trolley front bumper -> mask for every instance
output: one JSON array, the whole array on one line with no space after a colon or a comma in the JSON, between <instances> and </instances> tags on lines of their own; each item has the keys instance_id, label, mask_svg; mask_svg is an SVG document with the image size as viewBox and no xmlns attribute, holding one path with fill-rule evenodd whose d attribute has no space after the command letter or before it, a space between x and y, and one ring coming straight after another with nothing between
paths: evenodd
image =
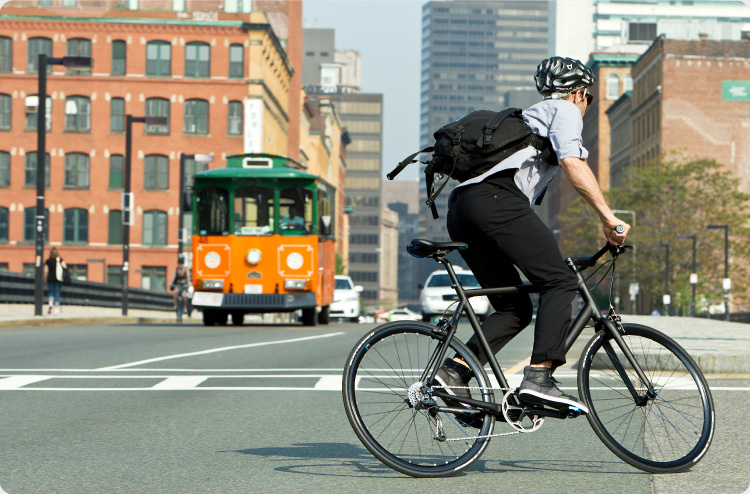
<instances>
[{"instance_id":1,"label":"trolley front bumper","mask_svg":"<svg viewBox=\"0 0 750 494\"><path fill-rule=\"evenodd\" d=\"M204 309L241 310L245 312L288 312L316 306L316 294L312 292L301 292L281 294L249 294L202 292L194 292L192 303L195 308Z\"/></svg>"}]
</instances>

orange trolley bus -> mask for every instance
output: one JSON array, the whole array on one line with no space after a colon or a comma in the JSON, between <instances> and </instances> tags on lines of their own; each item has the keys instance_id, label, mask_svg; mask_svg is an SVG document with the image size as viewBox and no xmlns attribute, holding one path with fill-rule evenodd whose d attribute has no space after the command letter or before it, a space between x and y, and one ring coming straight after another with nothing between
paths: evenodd
<instances>
[{"instance_id":1,"label":"orange trolley bus","mask_svg":"<svg viewBox=\"0 0 750 494\"><path fill-rule=\"evenodd\" d=\"M226 324L230 316L233 324L241 325L246 314L253 313L301 312L301 320L304 325L328 324L329 308L333 300L335 261L334 213L335 191L332 186L316 176L303 171L298 163L287 157L269 154L241 154L227 157L227 167L197 173L193 179L193 234L192 241L194 293L191 304L202 311L204 325Z\"/></svg>"}]
</instances>

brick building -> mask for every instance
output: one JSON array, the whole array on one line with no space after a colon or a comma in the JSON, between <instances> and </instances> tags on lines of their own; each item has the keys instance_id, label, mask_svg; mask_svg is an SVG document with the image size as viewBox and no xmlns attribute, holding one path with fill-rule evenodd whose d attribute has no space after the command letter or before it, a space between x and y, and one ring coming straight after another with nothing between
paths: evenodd
<instances>
[{"instance_id":1,"label":"brick building","mask_svg":"<svg viewBox=\"0 0 750 494\"><path fill-rule=\"evenodd\" d=\"M52 67L47 78L48 109L46 206L49 216L47 246L57 246L76 277L102 282L101 262L105 264L106 282L117 283L121 280L123 167L125 148L125 116L164 116L169 120L167 126L133 125L132 185L135 207L134 222L131 227L130 285L163 290L177 262L179 165L181 153L214 155L213 167L223 167L225 155L253 151L287 154L290 145L299 150L299 129L295 138L289 128L299 128L302 103L299 78L294 89L294 72L285 47L296 46L301 58L301 42L279 39L263 11L231 13L172 11L173 2L140 2L140 8L161 8L168 4L167 10L138 10L87 3L85 7L63 8L70 3L53 0L44 8L36 8L37 2L10 2L0 14L0 268L16 271L33 271L36 165L37 54L90 56L94 60L92 69ZM301 38L301 4L297 2L256 2L270 4L280 16L287 16L288 38ZM215 9L215 2L187 2L183 9ZM187 177L200 170L202 166L188 161ZM100 264L88 265L92 257Z\"/></svg>"},{"instance_id":2,"label":"brick building","mask_svg":"<svg viewBox=\"0 0 750 494\"><path fill-rule=\"evenodd\" d=\"M665 151L678 152L685 156L708 157L727 167L740 181L740 190L750 193L750 76L750 41L670 40L659 36L633 67L632 72L634 83L631 105L632 135L631 166L643 166L656 159Z\"/></svg>"}]
</instances>

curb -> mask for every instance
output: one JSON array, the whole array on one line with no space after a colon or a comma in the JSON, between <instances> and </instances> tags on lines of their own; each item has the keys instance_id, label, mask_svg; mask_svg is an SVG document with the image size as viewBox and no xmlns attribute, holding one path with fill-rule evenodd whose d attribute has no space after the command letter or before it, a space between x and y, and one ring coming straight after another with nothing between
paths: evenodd
<instances>
[{"instance_id":1,"label":"curb","mask_svg":"<svg viewBox=\"0 0 750 494\"><path fill-rule=\"evenodd\" d=\"M175 320L167 318L135 317L121 317L104 316L102 317L76 317L62 318L42 317L31 319L0 321L0 328L27 327L56 326L65 325L88 324L177 324Z\"/></svg>"}]
</instances>

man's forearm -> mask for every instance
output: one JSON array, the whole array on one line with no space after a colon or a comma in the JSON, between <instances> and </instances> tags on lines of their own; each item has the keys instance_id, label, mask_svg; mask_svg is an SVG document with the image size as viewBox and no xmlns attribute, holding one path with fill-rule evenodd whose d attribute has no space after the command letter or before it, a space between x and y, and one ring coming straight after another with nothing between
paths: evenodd
<instances>
[{"instance_id":1,"label":"man's forearm","mask_svg":"<svg viewBox=\"0 0 750 494\"><path fill-rule=\"evenodd\" d=\"M595 176L586 162L578 158L572 157L567 157L562 160L560 164L563 170L573 186L592 207L599 216L602 222L613 226L618 221L605 200Z\"/></svg>"}]
</instances>

